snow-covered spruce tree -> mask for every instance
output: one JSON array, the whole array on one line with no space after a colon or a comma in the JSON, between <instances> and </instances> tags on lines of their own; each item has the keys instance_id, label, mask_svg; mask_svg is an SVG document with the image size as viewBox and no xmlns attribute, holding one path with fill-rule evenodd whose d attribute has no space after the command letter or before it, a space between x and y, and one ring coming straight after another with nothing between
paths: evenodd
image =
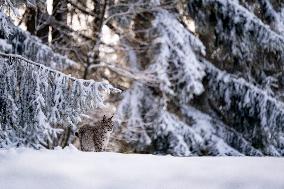
<instances>
[{"instance_id":1,"label":"snow-covered spruce tree","mask_svg":"<svg viewBox=\"0 0 284 189\"><path fill-rule=\"evenodd\" d=\"M140 1L133 5L139 7L140 13L125 17L119 17L118 22L122 28L126 30L131 28L135 38L130 37L123 41L128 41L127 45L132 44L132 49L140 49L137 51L129 51L129 61L135 59L137 62L130 62L132 69L139 70L152 75L157 81L153 83L148 83L134 82L132 86L125 94L124 98L120 104L117 113L122 123L122 127L118 133L126 143L130 144L130 149L137 152L141 152L169 154L180 156L187 156L193 154L201 155L206 154L216 155L220 154L235 155L240 155L241 153L229 146L217 135L213 135L214 126L209 119L206 126L206 135L199 125L193 128L192 116L189 115L189 111L182 111L190 107L184 106L196 95L200 95L203 91L202 79L205 75L205 66L199 59L201 55L205 53L205 49L200 41L180 23L175 13L162 8L157 1L143 4ZM133 21L135 23L131 26L127 25ZM199 111L191 109L196 113Z\"/></svg>"},{"instance_id":2,"label":"snow-covered spruce tree","mask_svg":"<svg viewBox=\"0 0 284 189\"><path fill-rule=\"evenodd\" d=\"M27 146L37 148L44 146L47 147L52 147L57 144L58 135L62 129L67 128L73 129L80 119L80 115L98 106L100 106L103 100L103 93L113 89L109 84L90 81L79 80L46 67L45 66L61 70L74 66L76 63L64 56L53 52L49 47L45 45L37 38L22 30L14 25L4 12L6 8L10 8L15 12L17 11L14 5L20 2L5 1L4 8L1 4L0 19L0 37L1 41L0 46L1 55L0 68L1 72L0 76L1 80L0 89L0 113L0 147ZM13 54L19 54L38 63L35 63Z\"/></svg>"},{"instance_id":3,"label":"snow-covered spruce tree","mask_svg":"<svg viewBox=\"0 0 284 189\"><path fill-rule=\"evenodd\" d=\"M115 90L112 86L106 83L96 82L89 80L80 80L51 69L40 64L35 63L16 55L12 55L0 54L0 99L0 147L15 147L24 146L36 148L45 147L52 147L54 141L61 130L60 128L69 127L73 129L80 120L80 116L86 112L102 105L103 101L103 93Z\"/></svg>"},{"instance_id":4,"label":"snow-covered spruce tree","mask_svg":"<svg viewBox=\"0 0 284 189\"><path fill-rule=\"evenodd\" d=\"M246 140L251 147L266 155L283 155L283 129L282 118L283 110L282 95L283 87L282 83L283 67L283 35L279 32L281 29L281 11L283 4L276 5L273 1L227 1L215 0L195 1L188 1L189 8L189 12L196 24L196 32L206 47L207 53L206 57L211 63L206 62L207 72L204 82L205 92L200 98L196 98L193 103L197 107L201 110L222 121ZM227 140L228 144L247 155L255 155L240 149L239 145L231 143L233 141L225 134L221 137ZM277 11L273 8L273 4L278 7ZM213 63L216 67L209 64Z\"/></svg>"},{"instance_id":5,"label":"snow-covered spruce tree","mask_svg":"<svg viewBox=\"0 0 284 189\"><path fill-rule=\"evenodd\" d=\"M118 109L118 114L122 122L120 133L125 142L131 144L129 149L137 152L168 153L175 155L188 155L192 154L201 155L283 155L283 128L282 124L283 104L281 99L283 67L283 39L281 31L282 4L275 1L243 1L205 0L201 1L189 0L187 13L195 22L196 31L199 39L186 28L184 23L173 7L172 1L170 8L165 8L169 3L154 1L133 1L129 5L112 12L114 14L127 15L120 17L116 20L120 30L130 31L131 35L120 39L122 43L134 50L129 51L129 64L132 69L139 70L154 75L157 83L134 82L130 89L126 93ZM258 15L260 9L268 16ZM270 14L276 17L269 21ZM276 21L278 27L273 27Z\"/></svg>"}]
</instances>

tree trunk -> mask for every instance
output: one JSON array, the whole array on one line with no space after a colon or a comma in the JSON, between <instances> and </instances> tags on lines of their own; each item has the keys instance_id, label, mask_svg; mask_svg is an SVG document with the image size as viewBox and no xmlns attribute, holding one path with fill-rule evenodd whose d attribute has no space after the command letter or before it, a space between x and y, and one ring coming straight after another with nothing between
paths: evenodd
<instances>
[{"instance_id":1,"label":"tree trunk","mask_svg":"<svg viewBox=\"0 0 284 189\"><path fill-rule=\"evenodd\" d=\"M61 22L62 24L67 25L67 15L68 11L67 4L66 0L53 0L53 11L52 15L56 20L57 21ZM67 40L65 36L63 35L62 35L61 31L57 28L53 27L52 30L52 43L55 44L60 44L60 46L65 45Z\"/></svg>"},{"instance_id":2,"label":"tree trunk","mask_svg":"<svg viewBox=\"0 0 284 189\"><path fill-rule=\"evenodd\" d=\"M101 40L101 36L100 36L103 25L106 9L108 2L107 0L93 0L94 5L94 9L93 11L96 16L95 16L93 24L93 35L95 40L93 44L94 48L90 51L86 67L84 73L83 78L86 80L89 72L89 67L93 64L97 64L99 59L99 47Z\"/></svg>"}]
</instances>

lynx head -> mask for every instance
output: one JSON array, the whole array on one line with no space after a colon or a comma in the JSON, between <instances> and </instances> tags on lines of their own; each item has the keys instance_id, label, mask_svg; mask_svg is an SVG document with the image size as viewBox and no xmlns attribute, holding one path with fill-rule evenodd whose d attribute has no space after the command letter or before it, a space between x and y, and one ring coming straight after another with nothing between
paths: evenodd
<instances>
[{"instance_id":1,"label":"lynx head","mask_svg":"<svg viewBox=\"0 0 284 189\"><path fill-rule=\"evenodd\" d=\"M114 122L112 120L113 116L109 118L108 118L104 115L102 120L101 123L104 128L108 131L112 131L114 126Z\"/></svg>"}]
</instances>

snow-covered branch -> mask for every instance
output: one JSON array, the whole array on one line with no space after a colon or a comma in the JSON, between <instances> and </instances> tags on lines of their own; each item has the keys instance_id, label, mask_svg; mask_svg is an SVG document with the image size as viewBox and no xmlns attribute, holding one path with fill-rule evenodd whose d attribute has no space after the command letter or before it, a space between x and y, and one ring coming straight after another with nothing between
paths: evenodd
<instances>
[{"instance_id":1,"label":"snow-covered branch","mask_svg":"<svg viewBox=\"0 0 284 189\"><path fill-rule=\"evenodd\" d=\"M271 96L265 91L249 83L242 78L238 78L235 76L219 70L211 64L207 62L207 78L209 81L207 91L208 89L209 100L212 108L217 112L224 122L234 128L238 132L242 133L245 139L249 141L252 145L254 147L260 150L267 155L283 155L284 143L284 132L283 128L284 120L284 103Z\"/></svg>"},{"instance_id":2,"label":"snow-covered branch","mask_svg":"<svg viewBox=\"0 0 284 189\"><path fill-rule=\"evenodd\" d=\"M57 134L65 127L70 127L74 129L79 121L82 114L98 107L103 106L104 96L111 92L119 92L109 84L102 82L96 82L92 80L85 80L79 79L69 76L40 64L30 61L18 55L8 55L0 53L0 95L0 127L1 131L0 138L0 147L25 146L40 148L42 145L51 144L53 140L57 138Z\"/></svg>"},{"instance_id":3,"label":"snow-covered branch","mask_svg":"<svg viewBox=\"0 0 284 189\"><path fill-rule=\"evenodd\" d=\"M238 71L248 82L256 82L263 87L266 83L265 79L268 77L275 77L276 74L283 74L284 50L284 37L262 22L263 21L253 13L241 5L238 1L224 0L206 0L202 1L194 0L189 2L189 12L196 24L197 32L205 42L208 53L208 59L220 68L225 69L229 72L234 72Z\"/></svg>"},{"instance_id":4,"label":"snow-covered branch","mask_svg":"<svg viewBox=\"0 0 284 189\"><path fill-rule=\"evenodd\" d=\"M51 48L41 42L38 38L31 35L27 32L23 31L19 28L14 25L11 21L4 13L0 11L0 27L1 33L8 45L9 44L13 47L1 52L12 54L18 54L38 63L60 70L63 70L69 67L75 67L79 65L67 57L66 57L54 52Z\"/></svg>"}]
</instances>

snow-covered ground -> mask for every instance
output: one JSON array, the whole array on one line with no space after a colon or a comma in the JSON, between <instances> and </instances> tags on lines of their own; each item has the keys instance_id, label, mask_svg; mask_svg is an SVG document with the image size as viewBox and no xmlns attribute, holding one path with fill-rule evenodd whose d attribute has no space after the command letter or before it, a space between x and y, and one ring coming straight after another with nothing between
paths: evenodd
<instances>
[{"instance_id":1,"label":"snow-covered ground","mask_svg":"<svg viewBox=\"0 0 284 189\"><path fill-rule=\"evenodd\" d=\"M137 155L110 153L107 152L103 153L81 152L70 148L66 150L55 150L51 151L47 150L36 151L28 149L6 150L0 150L0 189L83 189L87 188L96 189L201 189L239 189L284 189L284 159L267 157L263 158L249 157L190 157L184 158L168 156Z\"/></svg>"}]
</instances>

